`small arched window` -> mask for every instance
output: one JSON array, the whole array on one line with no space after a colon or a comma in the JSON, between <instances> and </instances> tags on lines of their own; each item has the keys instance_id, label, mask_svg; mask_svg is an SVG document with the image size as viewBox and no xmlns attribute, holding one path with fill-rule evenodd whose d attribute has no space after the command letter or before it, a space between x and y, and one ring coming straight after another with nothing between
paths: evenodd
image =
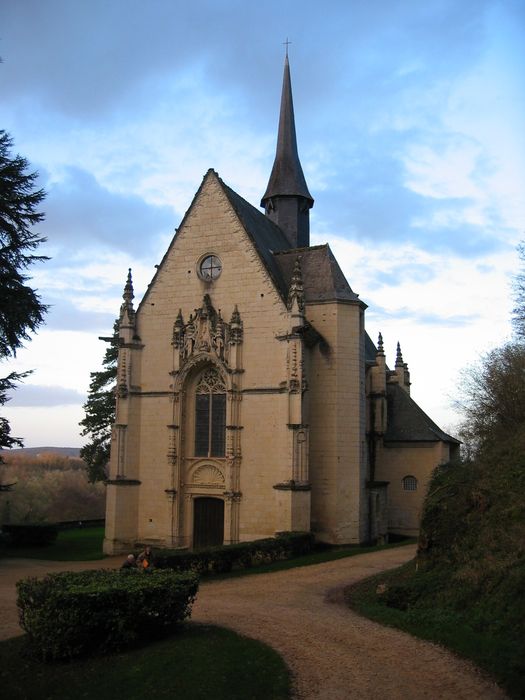
<instances>
[{"instance_id":1,"label":"small arched window","mask_svg":"<svg viewBox=\"0 0 525 700\"><path fill-rule=\"evenodd\" d=\"M408 475L404 477L402 481L403 485L403 489L406 491L416 491L417 489L417 482L418 484L416 477L409 475Z\"/></svg>"},{"instance_id":2,"label":"small arched window","mask_svg":"<svg viewBox=\"0 0 525 700\"><path fill-rule=\"evenodd\" d=\"M226 399L226 391L224 383L217 370L210 368L203 372L197 383L195 401L195 456L215 457L223 457L225 453Z\"/></svg>"}]
</instances>

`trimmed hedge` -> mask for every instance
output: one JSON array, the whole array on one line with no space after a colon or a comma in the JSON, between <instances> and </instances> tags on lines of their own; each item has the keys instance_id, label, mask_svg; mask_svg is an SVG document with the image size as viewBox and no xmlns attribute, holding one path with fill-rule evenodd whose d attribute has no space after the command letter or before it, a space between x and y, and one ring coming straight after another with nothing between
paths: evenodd
<instances>
[{"instance_id":1,"label":"trimmed hedge","mask_svg":"<svg viewBox=\"0 0 525 700\"><path fill-rule=\"evenodd\" d=\"M244 569L281 560L285 560L311 552L315 542L313 534L308 532L286 532L278 534L275 538L268 538L249 542L210 548L196 551L182 551L163 556L156 556L155 563L157 568L179 571L192 571L202 575L217 573L225 573L237 569Z\"/></svg>"},{"instance_id":2,"label":"trimmed hedge","mask_svg":"<svg viewBox=\"0 0 525 700\"><path fill-rule=\"evenodd\" d=\"M53 544L57 537L59 530L57 523L26 523L24 524L6 524L2 525L2 532L8 535L10 545L15 547L38 546L47 546Z\"/></svg>"},{"instance_id":3,"label":"trimmed hedge","mask_svg":"<svg viewBox=\"0 0 525 700\"><path fill-rule=\"evenodd\" d=\"M19 617L21 626L27 634L28 649L31 654L43 660L63 659L81 655L106 652L124 647L143 637L171 630L175 625L189 616L198 588L198 576L189 572L183 574L170 571L153 571L149 573L131 570L97 570L81 572L66 572L48 575L44 579L28 578L17 582Z\"/></svg>"}]
</instances>

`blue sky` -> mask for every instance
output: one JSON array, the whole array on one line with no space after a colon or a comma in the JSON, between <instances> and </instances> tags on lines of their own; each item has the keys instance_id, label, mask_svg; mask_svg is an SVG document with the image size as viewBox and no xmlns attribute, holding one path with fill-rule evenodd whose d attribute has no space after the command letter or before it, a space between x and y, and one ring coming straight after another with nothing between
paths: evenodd
<instances>
[{"instance_id":1,"label":"blue sky","mask_svg":"<svg viewBox=\"0 0 525 700\"><path fill-rule=\"evenodd\" d=\"M288 36L300 157L315 204L311 218L312 244L329 242L353 288L369 306L366 326L374 341L382 330L388 362L393 364L398 339L412 374L413 396L441 426L452 431L456 418L449 405L457 395L458 370L510 336L511 279L517 268L516 244L525 237L525 40L525 2L521 0L421 0L267 1L89 0L4 0L0 7L0 126L13 136L16 151L28 158L48 193L43 232L50 261L34 269L33 283L51 308L46 325L17 357L0 369L36 370L3 410L27 445L81 446L78 426L91 371L99 368L104 348L97 336L109 334L119 308L128 266L133 268L137 298L141 297L207 169L213 166L225 182L257 207L266 186L274 156L285 41Z\"/></svg>"}]
</instances>

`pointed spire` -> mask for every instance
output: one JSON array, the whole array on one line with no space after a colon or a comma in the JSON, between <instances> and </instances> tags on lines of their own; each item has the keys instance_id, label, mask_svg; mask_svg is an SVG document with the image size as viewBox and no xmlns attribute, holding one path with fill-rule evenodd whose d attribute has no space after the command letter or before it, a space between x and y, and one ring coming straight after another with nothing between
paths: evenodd
<instances>
[{"instance_id":1,"label":"pointed spire","mask_svg":"<svg viewBox=\"0 0 525 700\"><path fill-rule=\"evenodd\" d=\"M127 304L131 303L134 298L134 293L132 280L131 267L128 270L127 280L124 289L123 298Z\"/></svg>"},{"instance_id":2,"label":"pointed spire","mask_svg":"<svg viewBox=\"0 0 525 700\"><path fill-rule=\"evenodd\" d=\"M399 385L410 395L410 375L407 363L404 363L400 345L398 341L397 345L397 349L395 367L395 373L397 376Z\"/></svg>"},{"instance_id":3,"label":"pointed spire","mask_svg":"<svg viewBox=\"0 0 525 700\"><path fill-rule=\"evenodd\" d=\"M240 326L241 322L240 315L237 304L235 304L233 312L231 317L230 324L233 325Z\"/></svg>"},{"instance_id":4,"label":"pointed spire","mask_svg":"<svg viewBox=\"0 0 525 700\"><path fill-rule=\"evenodd\" d=\"M378 336L377 351L377 355L385 356L384 355L384 349L383 338L381 333L380 331Z\"/></svg>"},{"instance_id":5,"label":"pointed spire","mask_svg":"<svg viewBox=\"0 0 525 700\"><path fill-rule=\"evenodd\" d=\"M304 309L304 290L300 260L299 256L295 261L292 278L288 294L287 304L289 310L293 310L294 302L297 304L297 311L302 313Z\"/></svg>"},{"instance_id":6,"label":"pointed spire","mask_svg":"<svg viewBox=\"0 0 525 700\"><path fill-rule=\"evenodd\" d=\"M129 268L126 282L123 294L123 303L121 304L119 322L121 326L126 325L134 325L135 313L133 306L134 292L132 279L131 268Z\"/></svg>"},{"instance_id":7,"label":"pointed spire","mask_svg":"<svg viewBox=\"0 0 525 700\"><path fill-rule=\"evenodd\" d=\"M224 333L224 323L221 312L220 308L218 311L216 323L216 328L218 332Z\"/></svg>"},{"instance_id":8,"label":"pointed spire","mask_svg":"<svg viewBox=\"0 0 525 700\"><path fill-rule=\"evenodd\" d=\"M179 349L183 348L184 344L184 322L182 312L180 308L178 314L174 323L173 332L172 343L174 347Z\"/></svg>"},{"instance_id":9,"label":"pointed spire","mask_svg":"<svg viewBox=\"0 0 525 700\"><path fill-rule=\"evenodd\" d=\"M404 367L404 364L401 349L399 341L397 344L396 358L395 367Z\"/></svg>"},{"instance_id":10,"label":"pointed spire","mask_svg":"<svg viewBox=\"0 0 525 700\"><path fill-rule=\"evenodd\" d=\"M267 216L280 226L287 235L293 247L309 246L309 210L313 205L314 201L309 192L298 155L288 53L285 59L276 155L266 191L261 201L261 206L265 208Z\"/></svg>"},{"instance_id":11,"label":"pointed spire","mask_svg":"<svg viewBox=\"0 0 525 700\"><path fill-rule=\"evenodd\" d=\"M230 340L229 338L230 345L236 345L242 343L243 337L243 326L239 311L236 303L230 320Z\"/></svg>"}]
</instances>

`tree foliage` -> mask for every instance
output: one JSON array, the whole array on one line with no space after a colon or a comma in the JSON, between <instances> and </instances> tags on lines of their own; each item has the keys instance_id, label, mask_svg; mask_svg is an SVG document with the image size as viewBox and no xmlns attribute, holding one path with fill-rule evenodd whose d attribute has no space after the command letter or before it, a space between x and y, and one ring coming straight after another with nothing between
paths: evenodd
<instances>
[{"instance_id":1,"label":"tree foliage","mask_svg":"<svg viewBox=\"0 0 525 700\"><path fill-rule=\"evenodd\" d=\"M15 388L17 382L27 376L31 372L18 373L12 372L5 377L0 377L0 405L4 405L9 399L7 393ZM11 428L7 419L0 416L0 449L6 448L21 447L23 444L21 439L11 436ZM2 458L0 454L0 463L2 463ZM0 484L0 490L2 490L2 484Z\"/></svg>"},{"instance_id":2,"label":"tree foliage","mask_svg":"<svg viewBox=\"0 0 525 700\"><path fill-rule=\"evenodd\" d=\"M464 415L461 435L474 455L484 451L495 442L506 440L508 436L523 432L525 428L525 344L518 342L510 342L491 351L484 356L479 364L468 368L464 371L461 389L462 398L456 403Z\"/></svg>"},{"instance_id":3,"label":"tree foliage","mask_svg":"<svg viewBox=\"0 0 525 700\"><path fill-rule=\"evenodd\" d=\"M47 306L42 303L36 291L28 283L28 270L34 263L45 260L46 256L36 254L36 249L46 240L33 231L33 227L44 219L44 214L38 209L45 196L44 189L36 189L37 173L28 171L29 165L27 160L19 155L11 156L12 138L4 131L0 129L0 360L15 356L17 351L43 321ZM16 383L27 374L13 372L0 380L0 406L7 401L7 391L13 389ZM12 437L7 419L0 417L0 449L21 444L20 439Z\"/></svg>"},{"instance_id":4,"label":"tree foliage","mask_svg":"<svg viewBox=\"0 0 525 700\"><path fill-rule=\"evenodd\" d=\"M34 232L31 228L44 219L44 214L36 210L45 197L44 189L35 189L37 173L28 173L28 161L19 155L11 157L9 152L13 142L5 131L0 131L0 285L2 292L0 303L0 357L7 357L13 355L40 325L47 307L41 303L36 291L26 284L28 279L27 270L34 262L46 260L46 256L38 255L34 252L45 239Z\"/></svg>"},{"instance_id":5,"label":"tree foliage","mask_svg":"<svg viewBox=\"0 0 525 700\"><path fill-rule=\"evenodd\" d=\"M89 484L83 462L79 459L65 457L50 453L35 457L22 453L11 453L6 456L6 462L3 468L5 481L14 485L13 491L3 497L0 506L0 515L2 523L47 522L55 522L71 520L85 520L103 518L105 508L105 487L101 484Z\"/></svg>"},{"instance_id":6,"label":"tree foliage","mask_svg":"<svg viewBox=\"0 0 525 700\"><path fill-rule=\"evenodd\" d=\"M513 282L513 286L515 306L513 310L513 324L516 336L522 341L525 341L525 243L522 242L517 248L519 257L522 264L521 269L516 276Z\"/></svg>"},{"instance_id":7,"label":"tree foliage","mask_svg":"<svg viewBox=\"0 0 525 700\"><path fill-rule=\"evenodd\" d=\"M518 245L518 252L521 262L521 268L513 282L515 306L513 312L514 339L485 354L478 363L464 369L460 388L461 398L455 402L464 417L460 433L465 442L469 456L474 458L495 452L505 443L520 441L525 437L525 242Z\"/></svg>"},{"instance_id":8,"label":"tree foliage","mask_svg":"<svg viewBox=\"0 0 525 700\"><path fill-rule=\"evenodd\" d=\"M105 352L102 364L103 369L90 374L91 378L87 401L84 405L85 417L80 423L83 428L81 435L90 437L90 441L81 448L80 455L86 464L89 480L93 482L105 479L107 475L106 470L110 454L111 428L115 420L115 393L117 374L118 344L118 323L115 321L113 338Z\"/></svg>"}]
</instances>

